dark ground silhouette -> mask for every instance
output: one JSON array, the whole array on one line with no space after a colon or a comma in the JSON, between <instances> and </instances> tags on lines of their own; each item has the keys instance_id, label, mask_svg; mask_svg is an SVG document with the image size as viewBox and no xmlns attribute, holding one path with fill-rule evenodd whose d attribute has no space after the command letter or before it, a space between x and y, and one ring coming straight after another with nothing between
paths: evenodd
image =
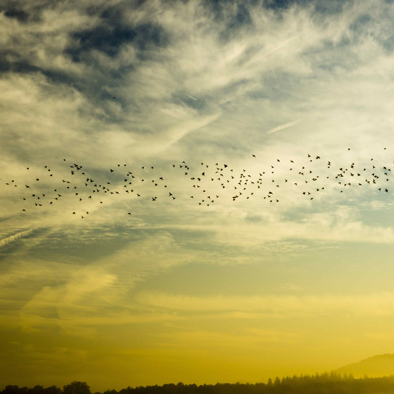
<instances>
[{"instance_id":1,"label":"dark ground silhouette","mask_svg":"<svg viewBox=\"0 0 394 394\"><path fill-rule=\"evenodd\" d=\"M394 375L386 377L372 378L365 377L360 379L356 379L351 375L340 375L336 373L324 373L313 375L305 375L289 377L269 379L267 383L246 384L236 383L232 384L228 383L218 383L214 385L201 385L191 384L187 385L182 383L150 386L128 387L118 391L114 390L107 390L102 393L98 392L93 394L263 394L267 393L284 394L371 394L394 393ZM42 386L35 386L34 388L20 387L13 385L8 385L0 394L92 394L88 385L84 382L73 382L62 389L55 386L45 388Z\"/></svg>"}]
</instances>

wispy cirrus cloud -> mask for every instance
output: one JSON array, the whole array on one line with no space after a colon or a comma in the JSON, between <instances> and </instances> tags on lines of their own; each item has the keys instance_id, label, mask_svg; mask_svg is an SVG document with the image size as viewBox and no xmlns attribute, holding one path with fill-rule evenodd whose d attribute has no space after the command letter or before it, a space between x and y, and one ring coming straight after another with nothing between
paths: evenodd
<instances>
[{"instance_id":1,"label":"wispy cirrus cloud","mask_svg":"<svg viewBox=\"0 0 394 394\"><path fill-rule=\"evenodd\" d=\"M27 236L31 234L34 230L32 229L27 229L29 230L22 231L15 234L7 237L0 240L0 248L1 248L19 239Z\"/></svg>"},{"instance_id":2,"label":"wispy cirrus cloud","mask_svg":"<svg viewBox=\"0 0 394 394\"><path fill-rule=\"evenodd\" d=\"M300 120L295 120L297 121L290 122L276 127L267 131L267 134L271 134L276 132L293 126L302 121Z\"/></svg>"},{"instance_id":3,"label":"wispy cirrus cloud","mask_svg":"<svg viewBox=\"0 0 394 394\"><path fill-rule=\"evenodd\" d=\"M391 316L393 312L391 307L394 297L392 293L382 293L362 295L339 295L303 296L279 296L273 295L249 297L218 296L210 297L196 297L155 293L140 293L137 298L141 303L165 310L177 310L181 312L224 313L241 313L240 317L246 317L248 313L253 314L249 317L257 317L286 318L298 316L335 314L344 313L359 316Z\"/></svg>"}]
</instances>

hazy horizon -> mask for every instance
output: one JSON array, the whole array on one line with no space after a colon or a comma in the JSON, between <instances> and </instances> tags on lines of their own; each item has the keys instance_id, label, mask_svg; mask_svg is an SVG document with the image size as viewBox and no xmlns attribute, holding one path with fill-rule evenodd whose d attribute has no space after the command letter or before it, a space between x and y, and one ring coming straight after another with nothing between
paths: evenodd
<instances>
[{"instance_id":1,"label":"hazy horizon","mask_svg":"<svg viewBox=\"0 0 394 394\"><path fill-rule=\"evenodd\" d=\"M392 287L394 244L393 178L394 166L393 111L394 71L394 4L390 1L290 1L219 1L34 0L6 0L0 3L0 320L0 388L10 384L32 387L37 384L62 386L73 381L87 381L94 391L177 382L203 384L265 381L270 377L330 371L378 354L394 353L394 292Z\"/></svg>"}]
</instances>

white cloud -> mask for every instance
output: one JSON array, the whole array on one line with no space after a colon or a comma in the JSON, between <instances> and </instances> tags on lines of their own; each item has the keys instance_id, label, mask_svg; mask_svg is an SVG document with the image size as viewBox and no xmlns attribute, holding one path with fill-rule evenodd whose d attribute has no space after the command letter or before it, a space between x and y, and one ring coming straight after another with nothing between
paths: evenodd
<instances>
[{"instance_id":1,"label":"white cloud","mask_svg":"<svg viewBox=\"0 0 394 394\"><path fill-rule=\"evenodd\" d=\"M249 10L252 24L229 29L234 9L225 7L219 19L200 2L178 3L147 2L138 10L122 9L122 23L131 28L140 24L160 25L169 40L163 46L147 45L143 50L131 40L117 49L117 55L111 56L93 45L86 61L75 62L65 50L79 41L72 35L107 23L97 15L84 12L91 2L63 3L44 11L35 23L20 23L1 14L0 40L7 52L8 60L34 69L24 72L13 69L0 75L0 214L6 235L14 228L46 228L51 235L57 231L67 239L82 236L100 242L95 232L99 228L125 228L142 233L148 240L144 247L131 245L110 257L122 261L134 253L146 264L139 270L133 265L130 275L141 281L151 272L194 261L186 246L167 235L182 230L182 236L189 240L194 230L207 237L193 242L212 248L204 256L216 256L222 253L221 248L232 245L238 255L229 260L254 261L251 252L246 259L243 254L246 248L288 239L345 242L391 243L394 241L392 226L375 224L374 227L360 216L360 209L388 205L374 190L365 185L357 190L348 188L346 197L340 198L339 186L331 179L323 182L326 192L308 202L294 185L301 167L310 165L305 155L320 154L325 163L331 159L334 171L355 161L361 169L373 156L376 163L392 163L393 56L389 49L394 6L378 2L359 2L345 5L341 14L317 14L312 6L293 5L279 13L258 6ZM122 162L137 175L132 187L142 191L143 200L121 192L118 196L100 193L100 199L88 200L89 193L81 180L80 204L60 180L70 178L69 162L83 165L87 175L104 184L109 178L109 169ZM244 169L255 178L262 170L270 175L270 165L275 164L275 176L281 191L278 205L263 202L269 178L255 198L232 203L235 181L222 189L223 177L216 174L216 163L228 163L238 178ZM37 208L33 205L23 217L20 213L25 204L20 197L28 195L24 185L35 181L36 176L44 180L33 192L51 192L60 184L64 198L53 204ZM200 172L200 161L211 166L199 191L177 166L184 160L191 166L190 177ZM104 270L96 281L111 290L119 278L118 272ZM87 279L72 279L76 287L62 290L62 297L83 297L77 292L77 287L93 285ZM221 196L209 207L197 205L197 196L203 200L203 189ZM139 181L142 175L150 182L162 175L169 188L155 189ZM357 28L355 24L363 14L370 14L371 21ZM111 179L114 190L123 189L124 178ZM5 188L5 182L15 178L19 188ZM313 171L326 175L326 169L313 162ZM56 176L51 181L43 165L49 165ZM297 133L277 132L298 124ZM155 166L155 171L142 173L141 166ZM288 167L290 160L295 160L294 170L291 176ZM150 201L155 192L159 196L156 206ZM18 238L2 239L0 247ZM93 2L104 9L107 2ZM220 182L211 182L210 177L221 178ZM165 241L150 231L160 232ZM169 199L170 190L178 199ZM56 291L49 286L46 294Z\"/></svg>"}]
</instances>

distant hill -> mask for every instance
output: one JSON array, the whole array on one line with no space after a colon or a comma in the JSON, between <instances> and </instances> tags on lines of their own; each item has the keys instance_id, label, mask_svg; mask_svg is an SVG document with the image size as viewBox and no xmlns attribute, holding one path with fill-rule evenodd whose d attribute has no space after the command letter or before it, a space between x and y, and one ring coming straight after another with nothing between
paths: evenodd
<instances>
[{"instance_id":1,"label":"distant hill","mask_svg":"<svg viewBox=\"0 0 394 394\"><path fill-rule=\"evenodd\" d=\"M347 374L352 374L356 378L364 377L366 375L369 377L376 377L389 376L394 375L394 354L385 354L381 355L376 355L360 361L360 362L349 364L333 371L342 375Z\"/></svg>"}]
</instances>

